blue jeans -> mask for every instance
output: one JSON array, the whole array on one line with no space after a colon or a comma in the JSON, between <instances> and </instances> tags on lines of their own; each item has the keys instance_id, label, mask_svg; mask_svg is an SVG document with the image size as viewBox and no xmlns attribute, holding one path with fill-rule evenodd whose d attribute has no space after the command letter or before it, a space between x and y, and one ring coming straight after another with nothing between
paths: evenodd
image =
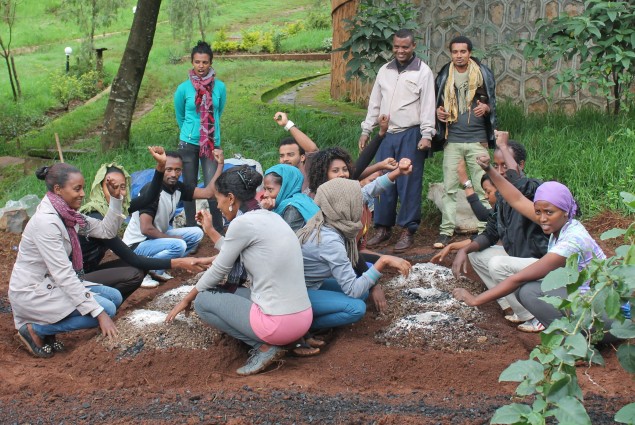
<instances>
[{"instance_id":1,"label":"blue jeans","mask_svg":"<svg viewBox=\"0 0 635 425\"><path fill-rule=\"evenodd\" d=\"M56 323L43 325L34 323L32 325L34 332L41 337L66 332L83 329L88 329L98 327L98 320L89 314L83 316L77 309L69 315ZM100 285L90 286L90 292L94 294L94 299L103 307L105 312L112 318L123 301L121 293L116 289L106 286Z\"/></svg>"},{"instance_id":2,"label":"blue jeans","mask_svg":"<svg viewBox=\"0 0 635 425\"><path fill-rule=\"evenodd\" d=\"M170 238L148 239L140 243L134 250L135 254L153 258L165 259L180 258L184 257L199 244L204 234L202 230L198 227L185 227L176 229L169 229L166 234L172 236L180 236L182 239ZM164 270L156 270L156 274L163 274Z\"/></svg>"},{"instance_id":3,"label":"blue jeans","mask_svg":"<svg viewBox=\"0 0 635 425\"><path fill-rule=\"evenodd\" d=\"M351 324L361 320L366 311L366 299L369 293L365 293L361 299L352 298L344 294L335 279L326 279L319 290L308 289L308 294L313 311L313 322L310 330L326 329Z\"/></svg>"}]
</instances>

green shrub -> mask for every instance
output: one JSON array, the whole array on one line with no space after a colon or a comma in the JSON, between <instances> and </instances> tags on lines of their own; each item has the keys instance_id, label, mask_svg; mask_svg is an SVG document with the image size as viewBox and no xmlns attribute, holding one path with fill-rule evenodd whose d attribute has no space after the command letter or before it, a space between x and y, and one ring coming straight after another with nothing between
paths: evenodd
<instances>
[{"instance_id":1,"label":"green shrub","mask_svg":"<svg viewBox=\"0 0 635 425\"><path fill-rule=\"evenodd\" d=\"M286 24L284 30L286 34L290 36L298 33L304 30L304 25L302 21L296 21L298 22L294 22Z\"/></svg>"},{"instance_id":2,"label":"green shrub","mask_svg":"<svg viewBox=\"0 0 635 425\"><path fill-rule=\"evenodd\" d=\"M58 73L51 76L51 90L56 99L61 103L64 108L68 110L71 102L75 100L87 100L99 92L98 83L100 79L99 72L92 70L78 77L71 74Z\"/></svg>"},{"instance_id":3,"label":"green shrub","mask_svg":"<svg viewBox=\"0 0 635 425\"><path fill-rule=\"evenodd\" d=\"M308 15L306 19L307 24L306 26L310 29L327 29L331 28L332 22L329 8L329 4L321 0L316 0Z\"/></svg>"}]
</instances>

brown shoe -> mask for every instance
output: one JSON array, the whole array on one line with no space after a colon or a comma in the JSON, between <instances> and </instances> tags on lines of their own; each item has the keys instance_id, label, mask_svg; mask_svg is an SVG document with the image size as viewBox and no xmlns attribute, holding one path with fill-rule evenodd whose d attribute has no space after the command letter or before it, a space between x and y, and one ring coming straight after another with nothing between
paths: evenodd
<instances>
[{"instance_id":1,"label":"brown shoe","mask_svg":"<svg viewBox=\"0 0 635 425\"><path fill-rule=\"evenodd\" d=\"M372 238L370 238L366 243L367 248L373 248L390 239L391 237L391 229L383 226L378 226L375 228L375 232Z\"/></svg>"},{"instance_id":2,"label":"brown shoe","mask_svg":"<svg viewBox=\"0 0 635 425\"><path fill-rule=\"evenodd\" d=\"M414 234L408 230L404 229L399 239L395 245L393 251L395 253L400 253L406 250L411 247L414 243Z\"/></svg>"}]
</instances>

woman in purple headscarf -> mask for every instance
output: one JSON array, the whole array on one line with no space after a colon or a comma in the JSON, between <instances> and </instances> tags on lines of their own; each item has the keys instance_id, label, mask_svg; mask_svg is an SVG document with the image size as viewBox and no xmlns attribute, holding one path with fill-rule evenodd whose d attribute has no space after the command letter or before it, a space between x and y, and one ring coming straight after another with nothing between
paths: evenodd
<instances>
[{"instance_id":1,"label":"woman in purple headscarf","mask_svg":"<svg viewBox=\"0 0 635 425\"><path fill-rule=\"evenodd\" d=\"M606 255L580 222L574 218L577 211L577 205L569 189L563 184L553 181L543 183L537 190L533 202L527 198L503 177L490 167L488 156L482 156L476 160L483 169L487 172L498 191L513 208L542 227L543 232L549 236L548 252L539 260L506 279L496 286L476 296L461 288L457 288L452 292L455 298L471 306L479 306L515 292L520 303L545 327L558 318L562 317L562 312L539 298L545 295L541 290L540 281L550 272L566 265L567 257L578 254L578 271L584 269L593 258L605 259ZM567 298L566 288L561 288L548 294ZM625 316L630 317L630 308L626 305L623 309ZM585 292L589 286L579 288Z\"/></svg>"}]
</instances>

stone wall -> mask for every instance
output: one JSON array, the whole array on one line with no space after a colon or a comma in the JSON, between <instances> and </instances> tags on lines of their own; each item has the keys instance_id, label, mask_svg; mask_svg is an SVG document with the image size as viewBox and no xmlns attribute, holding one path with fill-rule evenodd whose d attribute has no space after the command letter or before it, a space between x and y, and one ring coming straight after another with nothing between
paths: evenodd
<instances>
[{"instance_id":1,"label":"stone wall","mask_svg":"<svg viewBox=\"0 0 635 425\"><path fill-rule=\"evenodd\" d=\"M413 6L420 9L419 44L423 44L428 57L427 62L435 73L450 60L448 43L456 35L467 35L474 43L474 54L494 71L497 81L497 96L499 100L509 99L523 106L526 112L545 112L551 107L559 107L570 113L584 105L591 104L605 108L605 99L595 98L584 92L565 97L561 89L553 90L560 67L576 66L575 61L559 63L555 69L544 71L535 63L524 59L521 47L515 41L532 38L536 32L535 23L537 19L555 17L562 13L574 14L583 11L583 2L578 0L550 1L534 0L411 0ZM349 90L351 100L363 102L370 92L359 93L359 83L350 83L354 90ZM338 73L343 67L341 56L333 56L333 79L342 78ZM338 98L338 93L332 91L331 95ZM346 91L340 86L339 93Z\"/></svg>"}]
</instances>

